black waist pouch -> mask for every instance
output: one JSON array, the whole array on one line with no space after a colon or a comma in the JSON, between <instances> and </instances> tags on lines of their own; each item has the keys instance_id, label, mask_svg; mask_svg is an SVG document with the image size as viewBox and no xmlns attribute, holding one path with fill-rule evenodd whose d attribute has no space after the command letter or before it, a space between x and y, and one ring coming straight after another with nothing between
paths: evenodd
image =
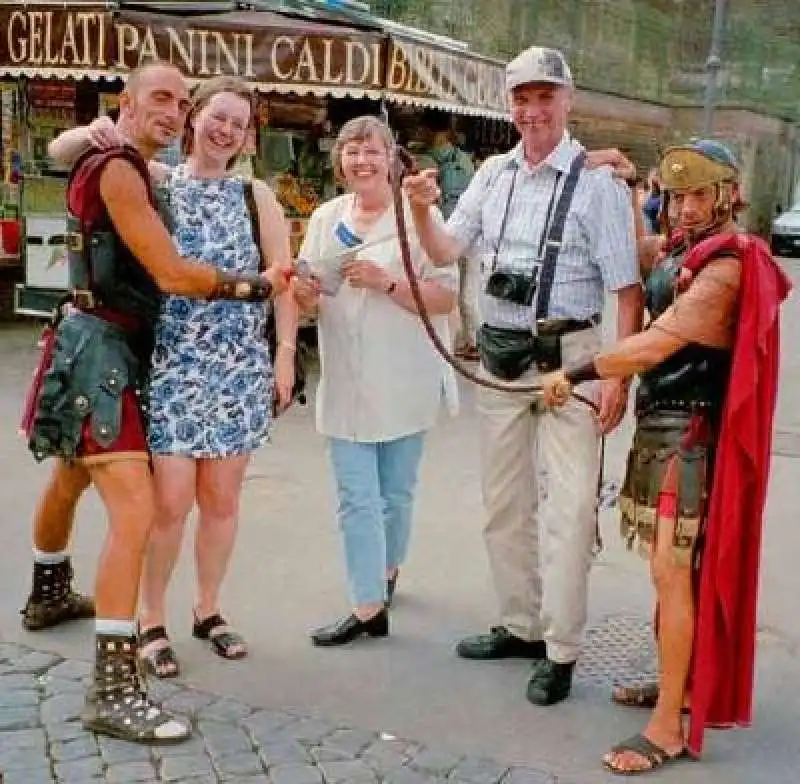
<instances>
[{"instance_id":1,"label":"black waist pouch","mask_svg":"<svg viewBox=\"0 0 800 784\"><path fill-rule=\"evenodd\" d=\"M535 363L539 372L550 372L561 367L561 340L559 335L535 336L528 330L499 328L484 324L478 330L477 341L480 358L485 368L494 375L505 380L516 380Z\"/></svg>"},{"instance_id":2,"label":"black waist pouch","mask_svg":"<svg viewBox=\"0 0 800 784\"><path fill-rule=\"evenodd\" d=\"M479 328L477 336L477 344L481 360L485 368L493 375L506 380L514 380L518 378L531 367L536 357L536 345L535 336L528 330L522 330L498 328L484 324Z\"/></svg>"}]
</instances>

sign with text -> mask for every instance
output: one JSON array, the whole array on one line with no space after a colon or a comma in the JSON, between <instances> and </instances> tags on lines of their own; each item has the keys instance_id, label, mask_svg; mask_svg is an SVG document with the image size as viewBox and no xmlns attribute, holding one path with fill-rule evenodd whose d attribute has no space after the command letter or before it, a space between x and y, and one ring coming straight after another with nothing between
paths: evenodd
<instances>
[{"instance_id":1,"label":"sign with text","mask_svg":"<svg viewBox=\"0 0 800 784\"><path fill-rule=\"evenodd\" d=\"M293 18L269 11L242 11L182 17L137 11L116 11L87 7L48 7L38 6L0 6L0 72L48 76L124 76L139 65L157 61L171 62L192 79L234 74L271 91L341 95L346 94L380 96L411 103L497 114L507 112L503 65L497 62L410 39L388 37L380 32Z\"/></svg>"},{"instance_id":2,"label":"sign with text","mask_svg":"<svg viewBox=\"0 0 800 784\"><path fill-rule=\"evenodd\" d=\"M75 77L86 71L107 71L112 75L124 75L141 64L162 60L178 66L188 77L203 78L221 75L236 75L253 82L281 85L314 85L367 90L381 89L383 37L366 32L292 20L270 12L243 12L197 17L178 17L125 11L115 13L99 10L30 7L16 8L0 8L0 30L6 31L0 42L0 66L54 72L62 70Z\"/></svg>"},{"instance_id":3,"label":"sign with text","mask_svg":"<svg viewBox=\"0 0 800 784\"><path fill-rule=\"evenodd\" d=\"M436 48L420 42L399 38L392 38L389 45L386 70L385 89L391 93L400 93L412 99L418 97L453 105L460 105L504 113L508 110L505 83L505 68L500 62L477 57L469 53Z\"/></svg>"}]
</instances>

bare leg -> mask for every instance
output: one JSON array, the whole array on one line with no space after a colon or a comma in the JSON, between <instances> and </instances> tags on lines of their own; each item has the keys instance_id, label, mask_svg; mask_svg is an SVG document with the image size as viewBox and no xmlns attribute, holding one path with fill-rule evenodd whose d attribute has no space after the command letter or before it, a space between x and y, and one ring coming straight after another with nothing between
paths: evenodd
<instances>
[{"instance_id":1,"label":"bare leg","mask_svg":"<svg viewBox=\"0 0 800 784\"><path fill-rule=\"evenodd\" d=\"M179 674L180 666L164 630L163 636L158 636L158 627L166 627L166 591L180 553L186 521L194 502L196 479L196 464L194 459L186 457L155 455L153 461L156 501L156 516L147 547L142 577L140 604L140 655L157 677L171 677ZM146 635L152 630L152 635Z\"/></svg>"},{"instance_id":2,"label":"bare leg","mask_svg":"<svg viewBox=\"0 0 800 784\"><path fill-rule=\"evenodd\" d=\"M673 545L674 521L659 517L657 539L653 556L652 570L659 609L658 647L661 672L659 694L656 706L642 734L670 755L679 753L686 747L681 717L691 659L694 628L694 604L691 567L677 562ZM616 769L633 770L650 768L650 764L642 755L631 751L607 754L604 759Z\"/></svg>"},{"instance_id":3,"label":"bare leg","mask_svg":"<svg viewBox=\"0 0 800 784\"><path fill-rule=\"evenodd\" d=\"M147 697L137 669L137 641L132 631L146 546L155 515L155 491L148 460L118 460L89 466L90 475L106 507L109 520L109 529L99 563L96 589L98 624L95 640L95 667L93 683L88 693L82 719L86 729L125 740L146 743L173 743L185 740L191 733L191 726L176 720ZM110 631L107 626L119 620L131 631Z\"/></svg>"},{"instance_id":4,"label":"bare leg","mask_svg":"<svg viewBox=\"0 0 800 784\"><path fill-rule=\"evenodd\" d=\"M155 455L153 459L156 499L156 511L155 520L148 544L142 579L140 621L142 630L165 624L165 598L168 585L180 552L186 521L194 502L197 472L195 460L187 457Z\"/></svg>"},{"instance_id":5,"label":"bare leg","mask_svg":"<svg viewBox=\"0 0 800 784\"><path fill-rule=\"evenodd\" d=\"M109 527L98 568L96 587L96 601L97 617L102 619L133 621L135 614L145 549L154 518L155 500L153 483L148 463L143 460L117 460L89 466L89 473L105 505L109 520Z\"/></svg>"},{"instance_id":6,"label":"bare leg","mask_svg":"<svg viewBox=\"0 0 800 784\"><path fill-rule=\"evenodd\" d=\"M89 475L85 468L58 460L55 465L46 488L40 499L34 516L33 537L37 554L34 560L31 590L22 612L22 626L30 632L53 627L68 621L95 617L94 599L72 590L72 564L65 551L69 545L77 503L89 482Z\"/></svg>"},{"instance_id":7,"label":"bare leg","mask_svg":"<svg viewBox=\"0 0 800 784\"><path fill-rule=\"evenodd\" d=\"M199 515L195 541L196 570L198 583L195 610L197 619L201 621L219 612L219 592L229 564L237 532L240 499L245 473L249 460L249 455L212 459L204 459L198 462L197 485L197 496ZM229 653L233 656L243 653L243 646L236 645Z\"/></svg>"},{"instance_id":8,"label":"bare leg","mask_svg":"<svg viewBox=\"0 0 800 784\"><path fill-rule=\"evenodd\" d=\"M33 537L35 549L49 553L61 552L67 549L71 536L77 503L90 482L88 471L81 465L69 465L59 458L56 462L44 492L40 498L34 514L33 529Z\"/></svg>"}]
</instances>

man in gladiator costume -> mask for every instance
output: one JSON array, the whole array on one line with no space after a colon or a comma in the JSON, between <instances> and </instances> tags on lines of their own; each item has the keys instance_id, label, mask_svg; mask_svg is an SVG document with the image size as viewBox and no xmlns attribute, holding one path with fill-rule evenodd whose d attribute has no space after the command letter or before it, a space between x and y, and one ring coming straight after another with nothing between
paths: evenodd
<instances>
[{"instance_id":1,"label":"man in gladiator costume","mask_svg":"<svg viewBox=\"0 0 800 784\"><path fill-rule=\"evenodd\" d=\"M762 240L737 230L734 217L741 206L738 165L732 153L720 141L702 140L667 150L658 171L665 195L661 216L669 237L664 254L651 266L645 286L650 327L577 365L553 373L544 379L544 397L547 404L559 407L583 381L640 375L636 404L636 429L620 503L623 536L649 559L657 600L655 622L659 662L658 683L617 688L611 696L616 703L654 709L642 733L615 746L602 760L606 769L619 774L645 773L690 754L700 755L705 727L748 726L751 720L759 554L777 384L779 349L779 309L791 286ZM677 227L666 226L669 214L677 216ZM683 713L689 713L688 731L683 730Z\"/></svg>"}]
</instances>

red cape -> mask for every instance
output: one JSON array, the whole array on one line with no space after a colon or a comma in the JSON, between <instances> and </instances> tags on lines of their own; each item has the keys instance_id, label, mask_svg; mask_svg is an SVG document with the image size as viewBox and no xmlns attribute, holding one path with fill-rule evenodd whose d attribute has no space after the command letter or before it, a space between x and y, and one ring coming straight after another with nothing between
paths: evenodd
<instances>
[{"instance_id":1,"label":"red cape","mask_svg":"<svg viewBox=\"0 0 800 784\"><path fill-rule=\"evenodd\" d=\"M763 511L766 497L779 362L779 308L792 286L763 241L747 234L727 233L702 241L687 254L682 267L694 274L716 256L736 256L741 262L738 323L732 349L732 366L722 414L699 582L691 679L691 716L688 741L691 752L700 755L705 727L747 726L751 723L756 627L756 612Z\"/></svg>"}]
</instances>

